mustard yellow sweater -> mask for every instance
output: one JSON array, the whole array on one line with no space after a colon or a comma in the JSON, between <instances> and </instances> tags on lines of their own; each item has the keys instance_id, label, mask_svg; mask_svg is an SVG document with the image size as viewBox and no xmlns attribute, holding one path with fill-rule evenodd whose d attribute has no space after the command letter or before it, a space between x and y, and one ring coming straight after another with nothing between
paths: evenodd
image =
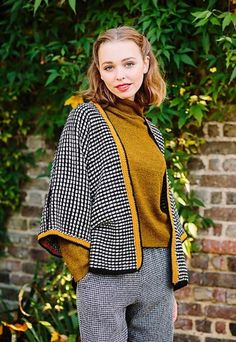
<instances>
[{"instance_id":1,"label":"mustard yellow sweater","mask_svg":"<svg viewBox=\"0 0 236 342\"><path fill-rule=\"evenodd\" d=\"M167 214L161 210L160 203L163 180L166 168L165 160L157 145L149 133L144 117L143 110L135 102L128 100L118 100L115 106L110 106L105 109L106 114L113 125L122 143L125 150L128 162L139 218L142 243L142 247L167 247L170 240L170 223ZM88 273L89 256L89 251L82 247L66 240L60 239L60 246L63 258L75 280L78 281Z\"/></svg>"}]
</instances>

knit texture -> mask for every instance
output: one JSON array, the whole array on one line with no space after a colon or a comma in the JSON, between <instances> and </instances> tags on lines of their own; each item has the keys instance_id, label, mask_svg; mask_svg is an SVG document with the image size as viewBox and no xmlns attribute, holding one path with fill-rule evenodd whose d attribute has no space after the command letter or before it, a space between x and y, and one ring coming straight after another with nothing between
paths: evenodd
<instances>
[{"instance_id":1,"label":"knit texture","mask_svg":"<svg viewBox=\"0 0 236 342\"><path fill-rule=\"evenodd\" d=\"M134 102L130 100L118 100L115 106L110 106L105 110L116 131L119 136L127 155L127 159L131 176L137 208L139 215L140 227L143 247L167 247L170 240L170 222L167 214L161 206L161 197L163 185L163 181L166 170L166 163L164 157L153 138L150 134L144 116L143 110Z\"/></svg>"},{"instance_id":2,"label":"knit texture","mask_svg":"<svg viewBox=\"0 0 236 342\"><path fill-rule=\"evenodd\" d=\"M84 103L71 111L63 130L53 162L48 193L43 211L40 232L38 238L41 245L55 255L61 256L61 251L58 242L58 236L68 240L90 249L90 271L94 273L109 274L117 274L134 272L140 269L142 265L142 248L140 234L140 223L126 154L120 140L106 114L98 104ZM186 285L188 280L186 264L181 241L185 239L186 235L180 222L170 187L165 172L165 190L161 199L161 208L167 208L171 223L171 252L172 282L175 289ZM164 153L164 143L161 133L150 121L145 118L151 133L162 153Z\"/></svg>"},{"instance_id":3,"label":"knit texture","mask_svg":"<svg viewBox=\"0 0 236 342\"><path fill-rule=\"evenodd\" d=\"M105 111L117 132L121 140L126 153L132 180L137 207L139 213L140 227L143 247L168 247L170 239L170 224L167 213L161 210L161 194L163 186L163 180L166 170L166 165L165 160L156 143L149 133L142 108L133 101L127 100L118 100L116 104L105 109ZM89 268L89 254L87 250L71 242L61 239L60 246L63 257L67 265L75 280L77 281L84 277Z\"/></svg>"}]
</instances>

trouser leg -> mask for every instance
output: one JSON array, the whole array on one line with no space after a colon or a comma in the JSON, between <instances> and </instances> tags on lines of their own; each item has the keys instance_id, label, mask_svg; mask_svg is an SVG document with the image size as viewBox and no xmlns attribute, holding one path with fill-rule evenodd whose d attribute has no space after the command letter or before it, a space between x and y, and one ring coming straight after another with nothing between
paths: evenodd
<instances>
[{"instance_id":1,"label":"trouser leg","mask_svg":"<svg viewBox=\"0 0 236 342\"><path fill-rule=\"evenodd\" d=\"M142 288L138 302L131 305L127 308L128 342L173 342L173 289L170 280L170 254L168 248L161 248L159 249L145 249L143 270L141 272L142 284Z\"/></svg>"},{"instance_id":2,"label":"trouser leg","mask_svg":"<svg viewBox=\"0 0 236 342\"><path fill-rule=\"evenodd\" d=\"M82 342L172 342L173 338L173 289L170 280L170 251L166 248L145 248L143 253L144 255L143 265L140 271L132 274L116 275L113 276L88 273L77 285L77 304L79 316L81 338Z\"/></svg>"},{"instance_id":3,"label":"trouser leg","mask_svg":"<svg viewBox=\"0 0 236 342\"><path fill-rule=\"evenodd\" d=\"M77 305L79 317L80 329L80 333L82 342L127 342L128 334L125 314L127 305L131 304L132 298L132 294L135 290L135 283L133 288L129 275L107 276L88 273L88 275L77 284Z\"/></svg>"}]
</instances>

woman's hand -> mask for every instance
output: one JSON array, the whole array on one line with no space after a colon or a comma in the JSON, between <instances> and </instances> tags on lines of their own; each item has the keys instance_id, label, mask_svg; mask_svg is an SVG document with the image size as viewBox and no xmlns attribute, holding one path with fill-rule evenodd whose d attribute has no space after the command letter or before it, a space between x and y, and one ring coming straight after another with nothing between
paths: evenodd
<instances>
[{"instance_id":1,"label":"woman's hand","mask_svg":"<svg viewBox=\"0 0 236 342\"><path fill-rule=\"evenodd\" d=\"M175 322L177 318L177 310L178 312L177 304L174 294L173 297L173 321Z\"/></svg>"}]
</instances>

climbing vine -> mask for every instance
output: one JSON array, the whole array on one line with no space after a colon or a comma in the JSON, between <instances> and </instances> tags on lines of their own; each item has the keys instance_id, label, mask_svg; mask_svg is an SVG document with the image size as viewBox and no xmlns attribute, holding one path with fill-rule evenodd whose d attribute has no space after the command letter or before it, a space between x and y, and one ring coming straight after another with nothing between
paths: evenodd
<instances>
[{"instance_id":1,"label":"climbing vine","mask_svg":"<svg viewBox=\"0 0 236 342\"><path fill-rule=\"evenodd\" d=\"M23 182L27 181L26 166L34 160L26 151L25 141L28 135L33 133L42 134L49 142L56 142L70 108L64 104L73 100L77 90L87 88L86 72L94 40L100 32L108 28L124 24L133 26L146 35L152 45L168 84L168 97L159 109L151 107L147 116L162 130L166 140L168 166L173 188L183 223L190 238L185 245L186 253L190 251L191 243L196 236L198 228L210 225L212 220L201 217L196 209L204 205L190 189L188 173L188 162L192 155L196 153L204 140L199 138L202 125L208 120L223 120L225 104L233 103L235 98L236 59L235 36L236 17L234 5L230 2L213 0L207 1L171 1L135 0L116 1L98 0L91 1L39 0L6 0L1 3L0 70L1 99L0 110L1 123L0 130L0 204L0 234L5 235L4 230L6 219L10 211L19 208L22 196L20 189Z\"/></svg>"}]
</instances>

